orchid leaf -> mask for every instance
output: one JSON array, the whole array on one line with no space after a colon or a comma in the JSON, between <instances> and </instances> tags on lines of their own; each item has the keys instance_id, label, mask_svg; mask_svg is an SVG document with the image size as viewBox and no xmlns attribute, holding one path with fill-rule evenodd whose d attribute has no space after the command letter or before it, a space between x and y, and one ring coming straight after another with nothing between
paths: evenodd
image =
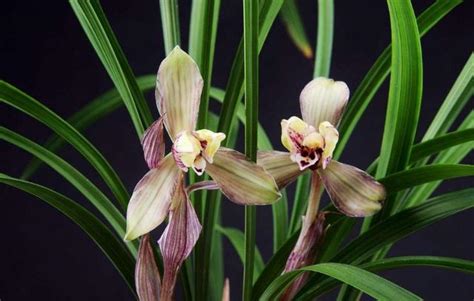
<instances>
[{"instance_id":1,"label":"orchid leaf","mask_svg":"<svg viewBox=\"0 0 474 301\"><path fill-rule=\"evenodd\" d=\"M379 276L357 267L346 264L336 263L323 263L309 266L283 274L273 281L261 297L261 300L276 300L278 297L291 282L302 273L307 272L311 272L320 273L343 282L356 288L364 292L377 300L422 300L422 298Z\"/></svg>"},{"instance_id":2,"label":"orchid leaf","mask_svg":"<svg viewBox=\"0 0 474 301\"><path fill-rule=\"evenodd\" d=\"M131 118L139 138L148 125L152 123L152 116L145 99L143 95L139 89L132 71L104 13L98 0L70 0L70 3L81 25L105 68L122 98Z\"/></svg>"},{"instance_id":3,"label":"orchid leaf","mask_svg":"<svg viewBox=\"0 0 474 301\"><path fill-rule=\"evenodd\" d=\"M459 115L461 111L472 97L474 93L474 54L471 53L469 58L442 104L432 122L423 137L422 141L427 141L447 132Z\"/></svg>"},{"instance_id":4,"label":"orchid leaf","mask_svg":"<svg viewBox=\"0 0 474 301\"><path fill-rule=\"evenodd\" d=\"M239 230L234 228L217 226L216 230L223 234L231 243L238 255L243 264L245 258L244 257L244 234ZM253 280L254 281L256 280L265 266L261 255L259 251L257 245L255 248L255 260Z\"/></svg>"},{"instance_id":5,"label":"orchid leaf","mask_svg":"<svg viewBox=\"0 0 474 301\"><path fill-rule=\"evenodd\" d=\"M313 51L308 38L304 27L302 18L299 11L295 0L285 0L281 8L280 13L280 17L286 28L288 34L291 39L295 45L304 56L309 59L313 57Z\"/></svg>"},{"instance_id":6,"label":"orchid leaf","mask_svg":"<svg viewBox=\"0 0 474 301\"><path fill-rule=\"evenodd\" d=\"M112 167L100 152L94 147L92 143L88 140L66 121L35 99L6 82L0 81L0 101L5 103L33 117L47 126L72 145L75 149L81 153L84 157L97 171L117 199L122 209L126 211L129 195L124 185Z\"/></svg>"},{"instance_id":7,"label":"orchid leaf","mask_svg":"<svg viewBox=\"0 0 474 301\"><path fill-rule=\"evenodd\" d=\"M383 271L404 268L416 267L423 266L451 270L469 274L474 274L474 261L455 258L431 256L403 256L401 257L393 257L363 264L358 267L373 272ZM337 279L330 278L322 281L318 284L314 291L314 296L320 296L341 284Z\"/></svg>"},{"instance_id":8,"label":"orchid leaf","mask_svg":"<svg viewBox=\"0 0 474 301\"><path fill-rule=\"evenodd\" d=\"M474 189L467 189L435 197L420 205L406 209L382 221L352 241L328 260L334 262L353 264L359 264L371 256L381 248L404 238L409 235L430 225L453 215L457 213L474 207ZM304 300L311 300L316 296L317 288L317 284L322 281L322 277L312 277L302 289L298 295Z\"/></svg>"},{"instance_id":9,"label":"orchid leaf","mask_svg":"<svg viewBox=\"0 0 474 301\"><path fill-rule=\"evenodd\" d=\"M178 2L177 0L160 0L160 13L162 22L163 36L166 54L172 51L174 47L181 44L180 33L179 15Z\"/></svg>"},{"instance_id":10,"label":"orchid leaf","mask_svg":"<svg viewBox=\"0 0 474 301\"><path fill-rule=\"evenodd\" d=\"M0 173L0 183L6 184L26 192L42 200L61 212L71 220L81 227L84 232L97 244L102 251L109 259L122 276L133 294L135 294L134 289L134 269L135 261L133 257L127 249L124 243L115 236L102 222L86 209L72 200L61 194L43 186L23 180L14 178L4 174Z\"/></svg>"},{"instance_id":11,"label":"orchid leaf","mask_svg":"<svg viewBox=\"0 0 474 301\"><path fill-rule=\"evenodd\" d=\"M340 158L345 146L357 124L377 92L389 74L391 65L391 49L392 45L389 45L382 53L367 73L364 78L355 91L349 102L339 127L340 136L337 149L335 150L334 157L336 159ZM419 33L422 37L428 32L451 11L463 2L462 0L450 0L442 1L438 0L421 13L417 20Z\"/></svg>"},{"instance_id":12,"label":"orchid leaf","mask_svg":"<svg viewBox=\"0 0 474 301\"><path fill-rule=\"evenodd\" d=\"M324 77L328 77L330 73L334 31L334 0L318 0L318 23L316 47L316 51L313 76L314 78L322 76Z\"/></svg>"},{"instance_id":13,"label":"orchid leaf","mask_svg":"<svg viewBox=\"0 0 474 301\"><path fill-rule=\"evenodd\" d=\"M125 218L106 196L92 183L81 173L76 169L58 156L45 149L41 146L26 138L4 127L0 127L0 139L12 144L30 153L43 161L67 180L91 202L99 211L120 237L123 237L125 233ZM135 257L138 245L129 243L126 245Z\"/></svg>"},{"instance_id":14,"label":"orchid leaf","mask_svg":"<svg viewBox=\"0 0 474 301\"><path fill-rule=\"evenodd\" d=\"M400 191L404 189L439 180L443 180L460 177L470 176L474 176L474 165L460 164L434 164L436 165L431 165L413 168L408 170L391 174L384 178L377 180L385 186L389 194Z\"/></svg>"}]
</instances>

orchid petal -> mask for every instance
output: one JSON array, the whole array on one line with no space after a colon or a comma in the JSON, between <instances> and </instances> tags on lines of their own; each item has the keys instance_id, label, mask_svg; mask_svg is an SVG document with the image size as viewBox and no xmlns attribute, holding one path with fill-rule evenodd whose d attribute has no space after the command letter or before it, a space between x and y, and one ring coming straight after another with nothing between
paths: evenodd
<instances>
[{"instance_id":1,"label":"orchid petal","mask_svg":"<svg viewBox=\"0 0 474 301\"><path fill-rule=\"evenodd\" d=\"M325 221L325 213L319 213L315 221L314 219L311 220L303 217L302 228L295 246L289 256L283 273L286 273L302 267L310 265L314 262L317 255L317 251L324 240L325 233L325 229L324 225ZM284 294L281 296L280 300L292 300L293 298L306 281L308 277L308 273L305 273L300 276L286 289Z\"/></svg>"},{"instance_id":2,"label":"orchid petal","mask_svg":"<svg viewBox=\"0 0 474 301\"><path fill-rule=\"evenodd\" d=\"M224 133L218 132L217 133L206 129L202 129L194 132L194 134L198 140L205 144L202 154L209 163L213 163L213 158L220 146L222 141L227 137Z\"/></svg>"},{"instance_id":3,"label":"orchid petal","mask_svg":"<svg viewBox=\"0 0 474 301\"><path fill-rule=\"evenodd\" d=\"M141 238L140 243L135 270L135 278L136 290L140 301L154 301L159 300L161 285L160 277L152 247L150 241L149 234L146 234Z\"/></svg>"},{"instance_id":4,"label":"orchid petal","mask_svg":"<svg viewBox=\"0 0 474 301\"><path fill-rule=\"evenodd\" d=\"M189 194L195 191L202 190L215 190L220 189L218 185L213 181L202 181L194 183L186 188L188 194Z\"/></svg>"},{"instance_id":5,"label":"orchid petal","mask_svg":"<svg viewBox=\"0 0 474 301\"><path fill-rule=\"evenodd\" d=\"M263 167L275 180L280 190L284 188L289 184L293 182L297 177L303 173L300 169L297 164L290 159L290 153L286 152L274 151L259 151L258 154L257 164Z\"/></svg>"},{"instance_id":6,"label":"orchid petal","mask_svg":"<svg viewBox=\"0 0 474 301\"><path fill-rule=\"evenodd\" d=\"M179 168L186 172L188 171L188 168L193 166L196 159L201 152L201 146L199 140L195 136L188 132L180 132L176 137L176 139L172 147L173 156Z\"/></svg>"},{"instance_id":7,"label":"orchid petal","mask_svg":"<svg viewBox=\"0 0 474 301\"><path fill-rule=\"evenodd\" d=\"M157 167L160 160L164 157L165 149L165 144L163 134L163 117L161 117L151 125L145 132L142 139L142 143L144 154L145 160L147 163L150 170Z\"/></svg>"},{"instance_id":8,"label":"orchid petal","mask_svg":"<svg viewBox=\"0 0 474 301\"><path fill-rule=\"evenodd\" d=\"M332 158L333 153L335 149L339 138L339 134L335 127L329 122L325 121L319 125L319 131L324 138L325 144L323 151L321 161L322 159L322 168L325 169L329 163Z\"/></svg>"},{"instance_id":9,"label":"orchid petal","mask_svg":"<svg viewBox=\"0 0 474 301\"><path fill-rule=\"evenodd\" d=\"M165 301L172 300L174 287L176 282L176 277L180 267L184 261L189 255L197 241L201 231L201 225L194 209L186 193L184 185L184 180L182 177L173 197L170 214L169 223L158 242L160 247L161 252L163 259L164 269L162 286L161 291L161 301Z\"/></svg>"},{"instance_id":10,"label":"orchid petal","mask_svg":"<svg viewBox=\"0 0 474 301\"><path fill-rule=\"evenodd\" d=\"M213 164L209 164L206 169L208 173L219 186L223 193L232 201L239 204L248 205L265 205L270 204L278 200L281 196L275 181L271 175L262 167L253 162L249 161L243 154L233 150L225 148L220 148L215 155Z\"/></svg>"},{"instance_id":11,"label":"orchid petal","mask_svg":"<svg viewBox=\"0 0 474 301\"><path fill-rule=\"evenodd\" d=\"M167 215L171 201L176 185L180 171L177 167L171 155L168 155L162 159L158 167L151 170L139 181L134 190L127 209L127 228L125 240L132 240L151 231L163 222Z\"/></svg>"},{"instance_id":12,"label":"orchid petal","mask_svg":"<svg viewBox=\"0 0 474 301\"><path fill-rule=\"evenodd\" d=\"M318 171L323 181L325 187L335 207L340 211L346 215L354 217L360 217L371 216L381 209L383 200L385 199L386 194L384 186L378 182L367 173L355 167L332 160L325 170L319 169Z\"/></svg>"},{"instance_id":13,"label":"orchid petal","mask_svg":"<svg viewBox=\"0 0 474 301\"><path fill-rule=\"evenodd\" d=\"M203 81L198 66L188 54L176 46L162 62L158 70L157 81L156 98L158 109L161 115L165 117L165 126L172 140L182 131L187 131L191 132L195 129L203 83Z\"/></svg>"},{"instance_id":14,"label":"orchid petal","mask_svg":"<svg viewBox=\"0 0 474 301\"><path fill-rule=\"evenodd\" d=\"M349 97L350 92L347 86L344 82L334 80L322 77L318 77L307 84L302 91L300 97L300 106L303 120L317 129L321 122L328 121L333 125L337 126L341 118Z\"/></svg>"}]
</instances>

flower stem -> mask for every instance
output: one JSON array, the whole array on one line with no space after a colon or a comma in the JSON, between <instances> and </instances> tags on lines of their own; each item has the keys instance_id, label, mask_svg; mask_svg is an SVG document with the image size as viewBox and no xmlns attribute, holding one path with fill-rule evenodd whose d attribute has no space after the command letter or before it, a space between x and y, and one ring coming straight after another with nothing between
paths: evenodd
<instances>
[{"instance_id":1,"label":"flower stem","mask_svg":"<svg viewBox=\"0 0 474 301\"><path fill-rule=\"evenodd\" d=\"M321 180L319 174L315 171L313 171L311 175L311 181L310 192L308 200L308 205L305 217L306 218L308 223L313 223L316 218L318 213L321 195Z\"/></svg>"}]
</instances>

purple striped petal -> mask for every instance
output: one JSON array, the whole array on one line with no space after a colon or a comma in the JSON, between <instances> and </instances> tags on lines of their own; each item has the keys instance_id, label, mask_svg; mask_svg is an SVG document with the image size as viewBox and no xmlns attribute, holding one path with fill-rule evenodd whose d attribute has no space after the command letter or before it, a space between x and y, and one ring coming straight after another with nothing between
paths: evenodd
<instances>
[{"instance_id":1,"label":"purple striped petal","mask_svg":"<svg viewBox=\"0 0 474 301\"><path fill-rule=\"evenodd\" d=\"M323 181L325 187L335 207L347 216L356 217L360 217L371 216L379 211L386 196L386 192L384 186L378 182L367 173L355 167L332 160L329 164L326 169L317 169Z\"/></svg>"},{"instance_id":2,"label":"purple striped petal","mask_svg":"<svg viewBox=\"0 0 474 301\"><path fill-rule=\"evenodd\" d=\"M136 290L140 301L154 301L159 300L161 283L159 272L156 263L152 247L148 233L141 238L135 270L135 278Z\"/></svg>"},{"instance_id":3,"label":"purple striped petal","mask_svg":"<svg viewBox=\"0 0 474 301\"><path fill-rule=\"evenodd\" d=\"M178 168L175 163L173 158L170 154L162 159L158 167L151 170L142 178L136 186L129 202L127 210L127 228L125 240L132 240L151 231L163 222L168 214L171 201L178 179L182 172Z\"/></svg>"},{"instance_id":4,"label":"purple striped petal","mask_svg":"<svg viewBox=\"0 0 474 301\"><path fill-rule=\"evenodd\" d=\"M302 91L300 95L300 106L303 119L308 124L313 126L317 129L320 123L326 121L337 127L344 111L350 94L349 89L345 83L322 77L318 77L307 84Z\"/></svg>"},{"instance_id":5,"label":"purple striped petal","mask_svg":"<svg viewBox=\"0 0 474 301\"><path fill-rule=\"evenodd\" d=\"M156 91L155 93L158 109L161 115L165 117L165 126L172 140L182 131L186 131L191 132L195 129L203 84L203 80L198 67L191 57L177 45L162 62L158 70Z\"/></svg>"},{"instance_id":6,"label":"purple striped petal","mask_svg":"<svg viewBox=\"0 0 474 301\"><path fill-rule=\"evenodd\" d=\"M215 155L213 163L207 166L206 171L218 185L223 193L232 201L239 204L248 205L267 205L276 202L281 196L275 181L271 175L262 167L253 162L249 161L244 155L231 149L224 148L220 148Z\"/></svg>"},{"instance_id":7,"label":"purple striped petal","mask_svg":"<svg viewBox=\"0 0 474 301\"><path fill-rule=\"evenodd\" d=\"M165 301L172 300L174 288L176 281L176 277L181 266L184 261L189 255L197 241L201 230L201 225L193 207L186 193L184 185L184 179L181 179L179 185L174 193L170 214L169 223L159 240L159 244L163 259L164 269L163 279L161 291L161 301Z\"/></svg>"},{"instance_id":8,"label":"purple striped petal","mask_svg":"<svg viewBox=\"0 0 474 301\"><path fill-rule=\"evenodd\" d=\"M325 230L324 224L325 222L325 212L320 212L315 220L307 222L304 216L303 219L302 228L295 246L289 256L283 273L284 273L313 264L316 258L318 250L324 240ZM292 283L281 296L280 300L291 300L299 290L305 283L308 277L308 273L305 273L292 282Z\"/></svg>"},{"instance_id":9,"label":"purple striped petal","mask_svg":"<svg viewBox=\"0 0 474 301\"><path fill-rule=\"evenodd\" d=\"M164 156L165 150L165 143L163 135L163 117L161 117L151 125L145 132L142 139L142 145L144 153L145 161L147 162L149 169L157 168L160 161Z\"/></svg>"},{"instance_id":10,"label":"purple striped petal","mask_svg":"<svg viewBox=\"0 0 474 301\"><path fill-rule=\"evenodd\" d=\"M293 182L297 177L303 173L300 169L298 165L290 159L290 153L286 152L274 151L259 151L258 154L257 164L263 167L275 180L280 190L284 188L289 184Z\"/></svg>"},{"instance_id":11,"label":"purple striped petal","mask_svg":"<svg viewBox=\"0 0 474 301\"><path fill-rule=\"evenodd\" d=\"M220 189L218 185L213 181L199 181L201 182L197 182L187 187L187 191L188 195L193 192L199 190L215 190Z\"/></svg>"}]
</instances>

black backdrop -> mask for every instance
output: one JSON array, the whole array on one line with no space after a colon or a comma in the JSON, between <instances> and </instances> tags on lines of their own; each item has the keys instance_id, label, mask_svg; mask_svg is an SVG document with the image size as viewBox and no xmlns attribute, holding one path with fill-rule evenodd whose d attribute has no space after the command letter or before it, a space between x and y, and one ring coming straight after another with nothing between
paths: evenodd
<instances>
[{"instance_id":1,"label":"black backdrop","mask_svg":"<svg viewBox=\"0 0 474 301\"><path fill-rule=\"evenodd\" d=\"M2 235L0 253L0 300L132 300L131 295L118 274L96 246L78 227L43 202L9 187L0 186L0 225ZM37 98L63 117L70 116L96 96L111 88L112 84L80 27L67 1L9 1L2 4L0 74L2 78ZM331 77L345 81L353 91L374 61L390 40L389 20L385 1L336 1L334 50ZM312 75L312 62L302 57L289 40L281 23L277 21L269 36L261 55L261 94L260 119L275 145L279 146L279 119L299 114L298 97L300 91ZM425 90L418 137L424 132L472 50L473 2L466 1L423 38ZM119 1L103 0L103 6L136 75L154 73L164 56L158 1ZM125 109L120 109L87 130L86 134L111 162L130 190L146 170L140 147ZM459 214L405 239L393 248L391 255L438 255L473 259L474 247L472 229L473 211ZM430 300L471 300L474 296L473 277L457 273L427 268L412 268L383 273L384 276ZM364 168L378 155L382 133L388 85L384 84L353 135L343 157L343 161ZM213 86L225 87L234 52L241 35L241 0L224 0L222 4L214 68ZM1 124L17 131L38 142L43 142L50 133L45 127L3 104L0 112ZM15 176L19 175L31 156L1 142L0 171ZM55 189L90 207L78 192L48 168L42 168L33 180ZM262 207L258 212L258 243L265 259L271 255L271 209ZM226 240L226 275L230 276L233 299L238 299L241 285L241 263ZM300 0L300 5L309 36L314 40L316 20L316 1ZM225 201L223 219L226 226L243 227L243 208ZM94 180L99 178L74 150L68 147L59 153ZM186 50L190 1L180 1L183 48ZM465 179L447 182L438 192L445 192L471 186L473 182ZM431 1L414 1L417 14L429 5Z\"/></svg>"}]
</instances>

